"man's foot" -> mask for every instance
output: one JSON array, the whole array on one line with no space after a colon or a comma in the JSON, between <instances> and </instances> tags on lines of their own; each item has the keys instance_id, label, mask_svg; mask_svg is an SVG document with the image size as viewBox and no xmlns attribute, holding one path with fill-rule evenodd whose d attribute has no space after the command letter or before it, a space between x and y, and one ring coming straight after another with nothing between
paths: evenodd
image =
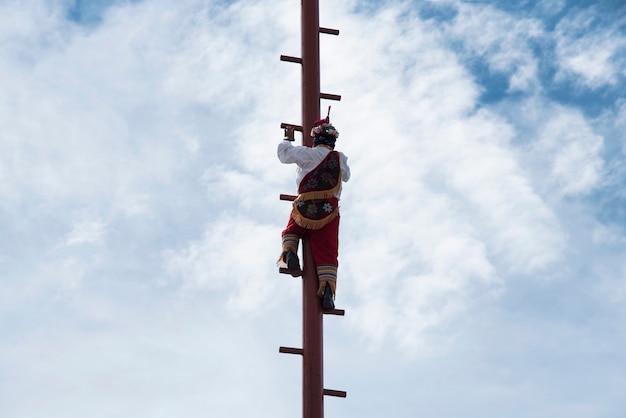
<instances>
[{"instance_id":1,"label":"man's foot","mask_svg":"<svg viewBox=\"0 0 626 418\"><path fill-rule=\"evenodd\" d=\"M296 254L293 250L288 250L282 253L276 264L279 269L279 272L285 274L289 274L293 277L298 277L302 276L302 272L300 268L298 256Z\"/></svg>"},{"instance_id":2,"label":"man's foot","mask_svg":"<svg viewBox=\"0 0 626 418\"><path fill-rule=\"evenodd\" d=\"M300 268L299 259L297 255L290 249L286 250L285 259L287 266L287 268L291 270L301 270Z\"/></svg>"},{"instance_id":3,"label":"man's foot","mask_svg":"<svg viewBox=\"0 0 626 418\"><path fill-rule=\"evenodd\" d=\"M321 298L322 298L322 305L323 309L328 310L333 310L335 307L332 289L330 285L326 283L324 291L324 293Z\"/></svg>"}]
</instances>

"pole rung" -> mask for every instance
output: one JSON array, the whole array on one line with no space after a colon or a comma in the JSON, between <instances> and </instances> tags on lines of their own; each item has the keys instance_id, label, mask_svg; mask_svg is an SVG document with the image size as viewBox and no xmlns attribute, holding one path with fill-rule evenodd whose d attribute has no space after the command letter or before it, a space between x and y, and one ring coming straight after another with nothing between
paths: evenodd
<instances>
[{"instance_id":1,"label":"pole rung","mask_svg":"<svg viewBox=\"0 0 626 418\"><path fill-rule=\"evenodd\" d=\"M319 29L320 34L321 33L333 35L339 35L340 31L337 29L333 29L321 27Z\"/></svg>"},{"instance_id":2,"label":"pole rung","mask_svg":"<svg viewBox=\"0 0 626 418\"><path fill-rule=\"evenodd\" d=\"M293 201L295 201L297 197L298 196L284 194L280 194L280 200Z\"/></svg>"},{"instance_id":3,"label":"pole rung","mask_svg":"<svg viewBox=\"0 0 626 418\"><path fill-rule=\"evenodd\" d=\"M279 347L279 353L303 355L304 351L304 350L299 348L285 347L281 347L283 346Z\"/></svg>"},{"instance_id":4,"label":"pole rung","mask_svg":"<svg viewBox=\"0 0 626 418\"><path fill-rule=\"evenodd\" d=\"M280 128L283 129L292 129L296 131L302 132L303 131L303 127L301 125L297 125L285 123L281 123Z\"/></svg>"},{"instance_id":5,"label":"pole rung","mask_svg":"<svg viewBox=\"0 0 626 418\"><path fill-rule=\"evenodd\" d=\"M334 309L330 310L323 310L323 314L330 315L344 316L345 314L345 310L341 309Z\"/></svg>"},{"instance_id":6,"label":"pole rung","mask_svg":"<svg viewBox=\"0 0 626 418\"><path fill-rule=\"evenodd\" d=\"M293 277L301 277L303 274L304 273L300 270L299 270L284 268L280 267L282 268L279 268L279 273L284 274L288 274L292 276Z\"/></svg>"},{"instance_id":7,"label":"pole rung","mask_svg":"<svg viewBox=\"0 0 626 418\"><path fill-rule=\"evenodd\" d=\"M302 58L284 55L281 55L280 58L281 61L291 62L295 63L302 64Z\"/></svg>"},{"instance_id":8,"label":"pole rung","mask_svg":"<svg viewBox=\"0 0 626 418\"><path fill-rule=\"evenodd\" d=\"M326 396L331 396L345 398L347 397L347 392L343 391L339 391L335 390L324 389L322 393Z\"/></svg>"},{"instance_id":9,"label":"pole rung","mask_svg":"<svg viewBox=\"0 0 626 418\"><path fill-rule=\"evenodd\" d=\"M341 95L330 94L326 93L320 93L320 97L321 99L325 99L339 101L341 100Z\"/></svg>"}]
</instances>

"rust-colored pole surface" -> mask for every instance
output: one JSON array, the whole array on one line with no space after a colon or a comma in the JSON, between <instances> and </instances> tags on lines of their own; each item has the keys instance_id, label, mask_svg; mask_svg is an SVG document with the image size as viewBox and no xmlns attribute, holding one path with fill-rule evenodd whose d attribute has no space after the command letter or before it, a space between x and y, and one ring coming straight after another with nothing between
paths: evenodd
<instances>
[{"instance_id":1,"label":"rust-colored pole surface","mask_svg":"<svg viewBox=\"0 0 626 418\"><path fill-rule=\"evenodd\" d=\"M318 283L317 273L308 237L304 235L303 240L303 256L304 260L303 285L303 418L324 418L323 372L323 314L320 300L317 295ZM320 118L320 67L319 44L319 0L301 0L302 76L302 111L303 145L312 147L313 141L309 134L315 120Z\"/></svg>"},{"instance_id":2,"label":"rust-colored pole surface","mask_svg":"<svg viewBox=\"0 0 626 418\"><path fill-rule=\"evenodd\" d=\"M317 295L318 280L315 266L308 237L305 236L303 240L304 271L303 280L303 418L324 418L323 360L323 314L320 299Z\"/></svg>"},{"instance_id":3,"label":"rust-colored pole surface","mask_svg":"<svg viewBox=\"0 0 626 418\"><path fill-rule=\"evenodd\" d=\"M313 141L309 134L309 132L315 120L319 119L320 115L320 71L319 36L319 0L302 0L301 14L302 58L302 115L303 137L303 145L309 146L313 146Z\"/></svg>"}]
</instances>

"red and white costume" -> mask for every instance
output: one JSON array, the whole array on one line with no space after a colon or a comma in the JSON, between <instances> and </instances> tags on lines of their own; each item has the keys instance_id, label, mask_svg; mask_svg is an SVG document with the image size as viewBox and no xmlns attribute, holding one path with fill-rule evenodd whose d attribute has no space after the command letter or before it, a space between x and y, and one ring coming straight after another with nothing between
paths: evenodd
<instances>
[{"instance_id":1,"label":"red and white costume","mask_svg":"<svg viewBox=\"0 0 626 418\"><path fill-rule=\"evenodd\" d=\"M290 249L296 254L300 237L307 232L311 244L312 254L318 274L320 294L328 282L335 294L338 261L339 201L343 182L349 181L350 171L345 155L324 144L313 147L295 146L286 139L278 145L277 155L280 161L287 164L294 163L298 166L296 180L299 195L294 204L291 216L285 229L282 233L283 243L283 251Z\"/></svg>"}]
</instances>

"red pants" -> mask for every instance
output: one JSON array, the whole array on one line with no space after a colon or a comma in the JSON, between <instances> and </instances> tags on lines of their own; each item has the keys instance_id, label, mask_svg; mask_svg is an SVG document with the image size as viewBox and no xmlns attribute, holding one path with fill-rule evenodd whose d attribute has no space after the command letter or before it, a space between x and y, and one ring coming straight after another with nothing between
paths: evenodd
<instances>
[{"instance_id":1,"label":"red pants","mask_svg":"<svg viewBox=\"0 0 626 418\"><path fill-rule=\"evenodd\" d=\"M319 230L306 229L300 226L290 217L287 226L281 235L290 234L301 236L305 233L309 236L312 252L313 259L317 267L323 265L338 266L338 248L339 216Z\"/></svg>"}]
</instances>

